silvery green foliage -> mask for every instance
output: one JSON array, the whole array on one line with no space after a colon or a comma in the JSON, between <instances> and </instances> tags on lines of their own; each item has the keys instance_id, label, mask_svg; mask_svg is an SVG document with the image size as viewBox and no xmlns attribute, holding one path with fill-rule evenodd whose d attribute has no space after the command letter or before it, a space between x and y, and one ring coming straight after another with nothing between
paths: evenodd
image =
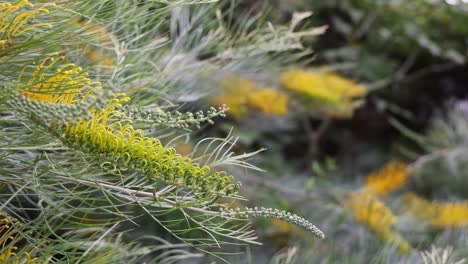
<instances>
[{"instance_id":1,"label":"silvery green foliage","mask_svg":"<svg viewBox=\"0 0 468 264\"><path fill-rule=\"evenodd\" d=\"M145 123L150 125L159 126L163 126L173 128L177 128L188 129L192 126L199 128L202 123L206 122L210 124L214 124L213 118L218 117L226 117L227 106L223 106L218 108L212 107L206 111L206 113L202 111L198 111L194 113L190 112L182 113L178 111L173 112L160 110L156 111L147 110L136 108L131 108L125 107L124 112L126 112L126 117L132 119L133 121Z\"/></svg>"},{"instance_id":2,"label":"silvery green foliage","mask_svg":"<svg viewBox=\"0 0 468 264\"><path fill-rule=\"evenodd\" d=\"M453 249L450 247L444 248L440 248L433 246L432 246L431 250L422 252L421 255L424 264L462 264L466 262L465 258L461 259L457 257L453 253Z\"/></svg>"},{"instance_id":3,"label":"silvery green foliage","mask_svg":"<svg viewBox=\"0 0 468 264\"><path fill-rule=\"evenodd\" d=\"M60 1L47 12L34 17L36 23L49 23L53 29L38 28L0 54L0 80L4 86L0 92L0 189L0 205L3 211L19 220L34 234L24 238L38 249L34 256L41 262L62 263L173 263L180 260L209 254L221 258L225 245L245 246L259 243L250 223L236 214L219 214L219 208L228 207L217 198L242 199L237 193L240 186L231 176L197 164L207 164L213 167L236 165L246 168L257 168L245 162L254 154L235 155L231 150L235 142L231 137L224 139L204 139L199 142L209 142L204 151L214 149L215 154L203 155L196 160L176 154L174 149L166 147L157 139L147 140L151 132L147 125L171 129L198 126L203 122L212 123L212 118L224 116L225 108L212 108L205 112L152 111L156 109L172 109L177 103L178 94L190 94L197 86L189 87L174 76L188 76L187 83L201 83L207 79L199 78L204 65L215 65L211 74L239 69L254 69L260 65L275 65L270 53L296 48L302 35L316 35L317 31L307 33L293 32L290 28L266 26L256 31L245 30L240 36L221 24L230 14L219 13L228 4L211 1L141 1L137 4L132 1L86 1ZM72 104L61 104L42 102L28 98L21 93L21 89L33 88L27 80L40 75L34 87L40 90L40 81L53 77L54 73L36 74L44 68L36 66L45 58L58 50L63 60L83 67L93 81L100 81L106 92L97 91L94 95ZM300 225L319 237L324 235L304 218L282 211L247 208L242 215L279 218ZM104 123L86 123L93 121L94 114L106 108L108 99L112 99L118 92L124 92L132 98L131 104L111 112ZM174 15L182 9L189 13L190 31L167 35L168 29L173 28ZM175 60L180 53L190 54L198 66L189 71L178 71L175 75L168 68L180 70L179 65L167 63ZM113 64L108 71L101 71L86 51L102 52ZM216 50L213 56L201 60L198 55ZM247 55L252 53L261 64L252 64ZM147 153L145 147L151 142L157 151ZM88 28L97 28L99 34L90 33ZM115 146L122 142L126 144L122 149ZM255 50L256 45L260 45L264 51ZM213 190L209 195L203 195L207 190ZM109 43L102 43L107 35ZM152 236L141 236L138 231ZM193 253L195 249L202 253Z\"/></svg>"},{"instance_id":4,"label":"silvery green foliage","mask_svg":"<svg viewBox=\"0 0 468 264\"><path fill-rule=\"evenodd\" d=\"M325 238L325 235L315 226L311 223L305 219L289 212L271 208L265 208L263 207L259 208L256 207L252 208L247 208L225 209L221 208L220 215L227 218L241 218L245 219L251 216L254 217L263 217L284 220L302 227L311 232L316 236L320 238Z\"/></svg>"},{"instance_id":5,"label":"silvery green foliage","mask_svg":"<svg viewBox=\"0 0 468 264\"><path fill-rule=\"evenodd\" d=\"M424 133L420 134L415 133L404 127L399 123L395 123L400 130L413 140L417 142L426 153L418 158L411 166L411 171L414 183L417 188L426 192L430 191L434 195L441 197L448 197L455 194L461 197L467 197L465 192L468 182L466 175L468 164L468 155L466 155L468 148L468 138L466 132L468 128L468 123L466 101L459 101L447 104L448 113L443 115L437 115L432 121L430 126Z\"/></svg>"}]
</instances>

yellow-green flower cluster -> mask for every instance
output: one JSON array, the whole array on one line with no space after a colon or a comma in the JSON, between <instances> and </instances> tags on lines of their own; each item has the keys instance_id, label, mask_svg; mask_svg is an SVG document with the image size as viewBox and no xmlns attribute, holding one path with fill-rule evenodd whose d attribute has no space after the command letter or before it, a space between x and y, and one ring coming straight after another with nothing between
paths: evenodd
<instances>
[{"instance_id":1,"label":"yellow-green flower cluster","mask_svg":"<svg viewBox=\"0 0 468 264\"><path fill-rule=\"evenodd\" d=\"M429 224L434 226L443 228L464 227L468 226L468 202L454 202L440 203L442 202L429 201L413 193L409 193L405 198L405 205L408 207L407 212L411 213L420 219L428 221Z\"/></svg>"},{"instance_id":2,"label":"yellow-green flower cluster","mask_svg":"<svg viewBox=\"0 0 468 264\"><path fill-rule=\"evenodd\" d=\"M65 124L52 124L50 128L60 135L62 140L71 147L95 154L121 168L129 168L139 171L151 179L187 189L199 196L230 196L235 195L240 187L239 183L233 183L233 177L228 175L224 172L210 172L210 168L206 166L201 167L190 159L177 154L173 148L163 147L161 142L157 139L145 136L142 130L135 129L130 120L122 110L122 104L130 99L123 94L119 94L107 101L103 109L95 109L91 111L91 118L83 119ZM80 68L72 64L61 66L56 65L64 58L55 58L56 54L52 54L41 62L28 81L22 93L25 97L42 102L53 104L75 104L82 101L85 95L89 95L101 88L101 84L91 81L86 77L87 73Z\"/></svg>"},{"instance_id":3,"label":"yellow-green flower cluster","mask_svg":"<svg viewBox=\"0 0 468 264\"><path fill-rule=\"evenodd\" d=\"M368 94L364 86L342 77L335 73L329 72L324 73L320 72L308 72L297 69L292 69L282 73L280 78L282 86L287 90L306 97L308 101L314 103L317 108L323 113L330 116L346 118L351 116L356 106L356 100Z\"/></svg>"},{"instance_id":4,"label":"yellow-green flower cluster","mask_svg":"<svg viewBox=\"0 0 468 264\"><path fill-rule=\"evenodd\" d=\"M378 196L382 196L387 194L403 186L407 183L409 178L406 164L399 162L394 161L386 164L383 168L376 172L370 174L366 179L365 184L365 188L369 191L374 193Z\"/></svg>"},{"instance_id":5,"label":"yellow-green flower cluster","mask_svg":"<svg viewBox=\"0 0 468 264\"><path fill-rule=\"evenodd\" d=\"M90 120L83 120L74 125L65 126L65 141L75 148L84 149L89 152L98 154L105 159L121 166L139 171L150 178L156 180L161 180L168 184L185 188L201 195L230 196L236 194L240 186L233 183L233 177L228 175L224 172L218 172L210 173L210 168L206 166L201 167L189 158L181 156L172 148L165 148L158 139L146 137L142 130L134 129L130 121L121 120L123 113L115 109L121 107L121 103L125 102L130 99L123 94L119 94L114 98L109 100L103 110L95 112Z\"/></svg>"},{"instance_id":6,"label":"yellow-green flower cluster","mask_svg":"<svg viewBox=\"0 0 468 264\"><path fill-rule=\"evenodd\" d=\"M34 9L34 5L26 0L21 0L14 4L7 2L0 2L0 56L2 56L4 51L7 46L12 45L14 40L27 32L39 27L51 27L51 25L47 23L38 23L29 25L27 24L30 19L35 17L39 12L49 13L47 7L53 4L45 4L40 7Z\"/></svg>"},{"instance_id":7,"label":"yellow-green flower cluster","mask_svg":"<svg viewBox=\"0 0 468 264\"><path fill-rule=\"evenodd\" d=\"M213 103L218 106L227 105L229 113L236 118L240 118L248 115L250 109L254 109L262 113L269 115L285 115L288 111L288 97L287 95L272 88L258 88L252 81L235 76L229 76L223 81L224 90L222 94L213 99Z\"/></svg>"}]
</instances>

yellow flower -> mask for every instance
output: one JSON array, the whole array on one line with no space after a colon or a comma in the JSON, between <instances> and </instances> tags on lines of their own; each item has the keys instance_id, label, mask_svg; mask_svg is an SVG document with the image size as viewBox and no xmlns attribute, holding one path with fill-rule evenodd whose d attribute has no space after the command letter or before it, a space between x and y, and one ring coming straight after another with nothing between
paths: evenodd
<instances>
[{"instance_id":1,"label":"yellow flower","mask_svg":"<svg viewBox=\"0 0 468 264\"><path fill-rule=\"evenodd\" d=\"M25 87L17 87L17 89L23 89L22 95L38 101L56 104L71 104L77 101L77 95L82 95L81 100L93 92L102 88L100 83L91 81L87 76L89 74L81 68L73 64L68 64L57 66L66 59L62 56L58 56L58 53L53 53L44 59L36 68L28 80ZM19 77L18 84L23 78L23 73L21 73Z\"/></svg>"},{"instance_id":2,"label":"yellow flower","mask_svg":"<svg viewBox=\"0 0 468 264\"><path fill-rule=\"evenodd\" d=\"M437 216L430 220L430 224L440 227L463 227L468 226L468 202L455 202L453 203L437 204Z\"/></svg>"},{"instance_id":3,"label":"yellow flower","mask_svg":"<svg viewBox=\"0 0 468 264\"><path fill-rule=\"evenodd\" d=\"M420 197L415 194L408 194L405 198L405 203L408 208L407 212L414 214L418 218L428 221L429 224L438 227L445 228L460 227L464 227L468 226L468 202L451 202L447 203L433 202L427 200Z\"/></svg>"},{"instance_id":4,"label":"yellow flower","mask_svg":"<svg viewBox=\"0 0 468 264\"><path fill-rule=\"evenodd\" d=\"M52 25L45 23L39 23L28 25L26 25L27 22L41 12L45 13L49 13L46 7L54 4L45 4L38 8L32 9L35 6L26 0L23 0L13 4L6 2L0 2L0 57L4 56L7 53L6 48L16 45L15 44L14 40L27 32L39 27L52 27Z\"/></svg>"},{"instance_id":5,"label":"yellow flower","mask_svg":"<svg viewBox=\"0 0 468 264\"><path fill-rule=\"evenodd\" d=\"M6 2L0 2L0 36L7 37L2 41L8 41L12 40L35 28L40 27L51 27L51 25L47 23L39 23L25 26L27 22L41 12L45 13L49 13L46 7L54 4L45 4L38 8L32 9L35 6L26 0L23 0L13 4ZM4 46L5 42L3 42Z\"/></svg>"},{"instance_id":6,"label":"yellow flower","mask_svg":"<svg viewBox=\"0 0 468 264\"><path fill-rule=\"evenodd\" d=\"M376 232L382 235L389 233L391 229L391 225L396 222L396 218L393 214L390 209L385 206L374 194L364 191L357 192L351 193L347 201L349 206L352 211L354 218L357 222L362 223L366 225L371 229Z\"/></svg>"},{"instance_id":7,"label":"yellow flower","mask_svg":"<svg viewBox=\"0 0 468 264\"><path fill-rule=\"evenodd\" d=\"M273 89L269 88L262 88L264 89L259 89L250 94L248 98L248 105L258 110L263 113L273 115L285 115L288 111L287 107L288 101L288 96Z\"/></svg>"},{"instance_id":8,"label":"yellow flower","mask_svg":"<svg viewBox=\"0 0 468 264\"><path fill-rule=\"evenodd\" d=\"M319 107L324 108L319 110L325 114L336 117L348 117L352 115L354 109L357 105L355 99L365 96L368 93L363 85L357 84L334 73L307 72L299 69L292 69L283 73L280 78L282 86L288 90L305 96L311 101L319 104Z\"/></svg>"},{"instance_id":9,"label":"yellow flower","mask_svg":"<svg viewBox=\"0 0 468 264\"><path fill-rule=\"evenodd\" d=\"M220 106L225 105L229 108L228 112L236 118L245 117L249 112L249 108L252 108L265 114L272 115L285 115L288 111L287 107L288 105L288 96L271 88L258 88L254 83L249 80L234 76L229 76L223 81L224 90L222 94L214 98L212 102L215 105Z\"/></svg>"},{"instance_id":10,"label":"yellow flower","mask_svg":"<svg viewBox=\"0 0 468 264\"><path fill-rule=\"evenodd\" d=\"M390 209L383 204L374 193L362 190L360 191L351 193L347 200L347 204L351 210L354 218L356 222L366 225L369 229L378 234L380 238L386 241L397 244L400 249L403 253L407 253L410 247L408 242L401 237L391 226L396 223L397 219Z\"/></svg>"},{"instance_id":11,"label":"yellow flower","mask_svg":"<svg viewBox=\"0 0 468 264\"><path fill-rule=\"evenodd\" d=\"M22 234L28 231L26 229L18 220L9 216L2 212L0 212L0 263L40 263L35 259L30 257L33 252L33 249L29 249L28 244L21 246L20 242L23 238Z\"/></svg>"},{"instance_id":12,"label":"yellow flower","mask_svg":"<svg viewBox=\"0 0 468 264\"><path fill-rule=\"evenodd\" d=\"M409 178L408 174L407 167L404 163L396 162L389 162L380 170L376 172L370 174L367 178L365 184L365 188L379 196L385 195L403 186L407 183Z\"/></svg>"},{"instance_id":13,"label":"yellow flower","mask_svg":"<svg viewBox=\"0 0 468 264\"><path fill-rule=\"evenodd\" d=\"M256 87L254 83L248 80L240 78L236 76L230 76L224 80L223 85L224 90L222 94L218 96L213 99L213 104L217 106L225 105L229 108L228 113L229 113L236 118L242 117L248 114L248 108L247 103L249 94L254 91Z\"/></svg>"},{"instance_id":14,"label":"yellow flower","mask_svg":"<svg viewBox=\"0 0 468 264\"><path fill-rule=\"evenodd\" d=\"M417 216L418 218L427 220L434 217L437 213L437 207L431 202L425 199L424 199L413 193L410 193L405 196L404 200L404 204L406 208L406 212Z\"/></svg>"}]
</instances>

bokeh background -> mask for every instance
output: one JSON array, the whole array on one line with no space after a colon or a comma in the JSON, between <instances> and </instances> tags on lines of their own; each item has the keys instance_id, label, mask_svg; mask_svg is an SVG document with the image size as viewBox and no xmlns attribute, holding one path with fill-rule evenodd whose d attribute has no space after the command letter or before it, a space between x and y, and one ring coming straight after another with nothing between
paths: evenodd
<instances>
[{"instance_id":1,"label":"bokeh background","mask_svg":"<svg viewBox=\"0 0 468 264\"><path fill-rule=\"evenodd\" d=\"M468 127L467 49L468 39L468 4L463 1L422 0L408 1L349 0L333 1L282 0L278 1L244 1L237 7L240 14L255 10L268 10L266 19L284 25L294 20L291 31L315 28L319 34L302 38L301 43L311 53L290 52L290 57L299 56L293 67L252 71L239 69L220 78L219 88L208 102L217 105L226 104L230 109L227 117L203 131L212 135L238 137L236 152L253 151L266 148L250 161L266 171L234 170L244 184L244 195L255 202L304 214L326 233L326 240L313 239L299 229L283 221L262 220L255 223L266 246L252 250L253 263L264 263L273 259L298 263L422 263L421 252L430 251L435 256L447 250L456 260L468 256L468 240L466 226L468 222L467 179L468 151L466 131Z\"/></svg>"}]
</instances>

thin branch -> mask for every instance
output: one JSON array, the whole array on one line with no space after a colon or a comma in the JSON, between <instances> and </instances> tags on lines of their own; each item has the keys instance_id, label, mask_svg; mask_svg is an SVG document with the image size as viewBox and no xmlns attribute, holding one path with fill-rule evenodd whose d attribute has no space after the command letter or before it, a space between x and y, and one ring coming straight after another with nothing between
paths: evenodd
<instances>
[{"instance_id":1,"label":"thin branch","mask_svg":"<svg viewBox=\"0 0 468 264\"><path fill-rule=\"evenodd\" d=\"M53 178L84 185L92 187L97 187L102 188L107 190L111 190L126 194L133 197L132 201L139 201L137 197L148 197L158 199L170 189L165 188L158 192L154 193L135 190L104 183L95 182L73 178L60 176L53 176ZM194 211L206 214L213 215L218 215L218 212L208 210L194 207L183 207L185 208ZM159 206L165 208L169 208L177 206L177 203L173 201L166 199L162 200L172 206Z\"/></svg>"}]
</instances>

